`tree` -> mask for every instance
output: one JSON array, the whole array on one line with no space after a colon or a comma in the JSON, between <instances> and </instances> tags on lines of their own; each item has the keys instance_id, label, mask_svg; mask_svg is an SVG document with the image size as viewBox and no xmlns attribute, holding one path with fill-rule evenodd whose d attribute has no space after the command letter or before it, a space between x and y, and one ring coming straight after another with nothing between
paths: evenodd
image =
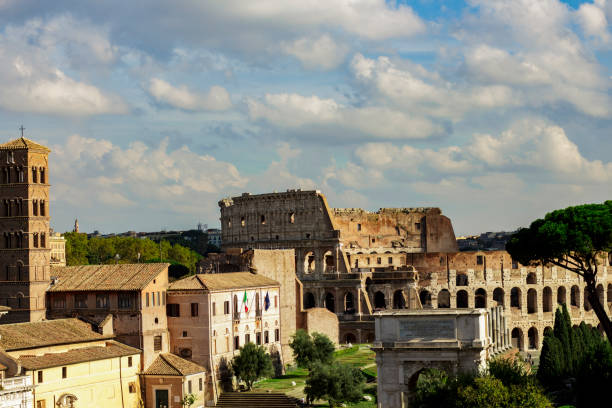
<instances>
[{"instance_id":1,"label":"tree","mask_svg":"<svg viewBox=\"0 0 612 408\"><path fill-rule=\"evenodd\" d=\"M304 391L309 401L313 401L317 399L323 399L327 400L331 408L344 402L357 401L362 397L365 379L359 370L348 365L339 363L326 364L316 361L311 366Z\"/></svg>"},{"instance_id":2,"label":"tree","mask_svg":"<svg viewBox=\"0 0 612 408\"><path fill-rule=\"evenodd\" d=\"M314 347L314 360L325 364L329 364L333 362L334 358L335 345L326 335L319 333L315 332L311 335Z\"/></svg>"},{"instance_id":3,"label":"tree","mask_svg":"<svg viewBox=\"0 0 612 408\"><path fill-rule=\"evenodd\" d=\"M273 368L270 356L262 346L258 346L250 342L244 345L240 350L239 355L235 356L232 362L232 367L233 371L238 378L245 382L248 389L250 391L255 380L273 375Z\"/></svg>"},{"instance_id":4,"label":"tree","mask_svg":"<svg viewBox=\"0 0 612 408\"><path fill-rule=\"evenodd\" d=\"M289 344L292 349L295 360L298 366L302 368L307 368L316 362L321 362L327 364L331 363L334 359L334 354L335 347L332 341L326 335L314 332L312 336L303 329L299 329L294 334Z\"/></svg>"},{"instance_id":5,"label":"tree","mask_svg":"<svg viewBox=\"0 0 612 408\"><path fill-rule=\"evenodd\" d=\"M67 232L64 234L66 249L66 259L67 265L71 266L76 265L88 265L88 260L87 256L88 254L87 235L82 233L71 232Z\"/></svg>"},{"instance_id":6,"label":"tree","mask_svg":"<svg viewBox=\"0 0 612 408\"><path fill-rule=\"evenodd\" d=\"M588 204L557 210L547 214L543 219L538 219L532 222L529 228L522 228L513 235L505 247L513 259L524 265L554 265L568 270L582 277L586 285L587 297L607 336L609 341L612 345L612 323L599 299L596 288L597 278L602 260L606 253L612 251L612 201L607 201L602 204Z\"/></svg>"}]
</instances>

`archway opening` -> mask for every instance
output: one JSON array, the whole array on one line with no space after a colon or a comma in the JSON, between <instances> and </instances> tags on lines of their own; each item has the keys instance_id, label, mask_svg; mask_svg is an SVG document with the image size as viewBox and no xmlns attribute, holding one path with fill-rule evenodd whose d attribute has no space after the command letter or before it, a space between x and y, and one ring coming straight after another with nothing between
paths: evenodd
<instances>
[{"instance_id":1,"label":"archway opening","mask_svg":"<svg viewBox=\"0 0 612 408\"><path fill-rule=\"evenodd\" d=\"M487 294L485 289L481 288L480 288L476 290L475 295L475 307L478 308L486 308L487 306Z\"/></svg>"},{"instance_id":2,"label":"archway opening","mask_svg":"<svg viewBox=\"0 0 612 408\"><path fill-rule=\"evenodd\" d=\"M386 307L386 303L385 296L381 291L377 291L374 296L374 305L375 309L385 309Z\"/></svg>"},{"instance_id":3,"label":"archway opening","mask_svg":"<svg viewBox=\"0 0 612 408\"><path fill-rule=\"evenodd\" d=\"M457 308L467 308L468 306L468 295L467 291L463 290L459 290L456 295L457 297Z\"/></svg>"},{"instance_id":4,"label":"archway opening","mask_svg":"<svg viewBox=\"0 0 612 408\"><path fill-rule=\"evenodd\" d=\"M528 313L537 313L537 293L535 289L530 289L528 290L527 299L527 305Z\"/></svg>"},{"instance_id":5,"label":"archway opening","mask_svg":"<svg viewBox=\"0 0 612 408\"><path fill-rule=\"evenodd\" d=\"M327 273L334 273L335 271L335 260L332 251L326 251L324 255L324 272Z\"/></svg>"},{"instance_id":6,"label":"archway opening","mask_svg":"<svg viewBox=\"0 0 612 408\"><path fill-rule=\"evenodd\" d=\"M430 308L432 307L431 298L431 293L427 290L423 289L419 294L420 301L423 308Z\"/></svg>"},{"instance_id":7,"label":"archway opening","mask_svg":"<svg viewBox=\"0 0 612 408\"><path fill-rule=\"evenodd\" d=\"M531 327L528 331L528 341L529 343L528 348L534 350L538 349L538 335L537 330L535 327Z\"/></svg>"},{"instance_id":8,"label":"archway opening","mask_svg":"<svg viewBox=\"0 0 612 408\"><path fill-rule=\"evenodd\" d=\"M308 274L314 272L316 267L316 262L315 257L313 252L308 252L305 254L304 263L304 272Z\"/></svg>"},{"instance_id":9,"label":"archway opening","mask_svg":"<svg viewBox=\"0 0 612 408\"><path fill-rule=\"evenodd\" d=\"M344 312L347 314L354 314L355 312L354 298L352 293L348 291L345 295L344 300Z\"/></svg>"},{"instance_id":10,"label":"archway opening","mask_svg":"<svg viewBox=\"0 0 612 408\"><path fill-rule=\"evenodd\" d=\"M438 303L438 308L450 308L450 293L448 290L444 289L438 293L438 299L437 297Z\"/></svg>"},{"instance_id":11,"label":"archway opening","mask_svg":"<svg viewBox=\"0 0 612 408\"><path fill-rule=\"evenodd\" d=\"M356 343L356 339L355 335L351 333L347 333L345 336L345 343L348 344L352 344Z\"/></svg>"},{"instance_id":12,"label":"archway opening","mask_svg":"<svg viewBox=\"0 0 612 408\"><path fill-rule=\"evenodd\" d=\"M588 299L588 292L586 286L584 289L584 310L586 311L590 311L592 308L589 300Z\"/></svg>"},{"instance_id":13,"label":"archway opening","mask_svg":"<svg viewBox=\"0 0 612 408\"><path fill-rule=\"evenodd\" d=\"M549 287L545 287L543 290L543 312L552 312L552 289Z\"/></svg>"},{"instance_id":14,"label":"archway opening","mask_svg":"<svg viewBox=\"0 0 612 408\"><path fill-rule=\"evenodd\" d=\"M571 295L570 293L571 299L570 298L571 303L571 307L572 306L578 307L580 302L580 291L578 286L576 285L575 285L571 287Z\"/></svg>"},{"instance_id":15,"label":"archway opening","mask_svg":"<svg viewBox=\"0 0 612 408\"><path fill-rule=\"evenodd\" d=\"M603 305L604 303L604 288L602 284L599 284L596 288L597 295L600 303Z\"/></svg>"},{"instance_id":16,"label":"archway opening","mask_svg":"<svg viewBox=\"0 0 612 408\"><path fill-rule=\"evenodd\" d=\"M460 273L456 275L456 286L468 286L468 277L466 274Z\"/></svg>"},{"instance_id":17,"label":"archway opening","mask_svg":"<svg viewBox=\"0 0 612 408\"><path fill-rule=\"evenodd\" d=\"M333 294L328 292L325 297L325 307L330 311L335 313L335 298Z\"/></svg>"},{"instance_id":18,"label":"archway opening","mask_svg":"<svg viewBox=\"0 0 612 408\"><path fill-rule=\"evenodd\" d=\"M307 292L304 296L304 309L314 308L315 306L315 297L311 292Z\"/></svg>"},{"instance_id":19,"label":"archway opening","mask_svg":"<svg viewBox=\"0 0 612 408\"><path fill-rule=\"evenodd\" d=\"M511 308L520 309L521 307L521 291L519 288L515 287L511 289L510 302L511 300Z\"/></svg>"},{"instance_id":20,"label":"archway opening","mask_svg":"<svg viewBox=\"0 0 612 408\"><path fill-rule=\"evenodd\" d=\"M527 284L536 284L537 282L537 277L535 273L533 272L529 272L527 276L526 281Z\"/></svg>"},{"instance_id":21,"label":"archway opening","mask_svg":"<svg viewBox=\"0 0 612 408\"><path fill-rule=\"evenodd\" d=\"M406 307L405 300L403 292L403 290L397 290L394 292L393 299L393 308L396 309L403 309Z\"/></svg>"},{"instance_id":22,"label":"archway opening","mask_svg":"<svg viewBox=\"0 0 612 408\"><path fill-rule=\"evenodd\" d=\"M521 329L519 328L514 328L511 333L512 345L519 350L523 350L523 334Z\"/></svg>"},{"instance_id":23,"label":"archway opening","mask_svg":"<svg viewBox=\"0 0 612 408\"><path fill-rule=\"evenodd\" d=\"M497 304L497 306L504 306L504 290L501 288L495 288L493 294L493 299Z\"/></svg>"},{"instance_id":24,"label":"archway opening","mask_svg":"<svg viewBox=\"0 0 612 408\"><path fill-rule=\"evenodd\" d=\"M560 286L557 291L557 303L560 304L566 304L566 288L562 286Z\"/></svg>"}]
</instances>

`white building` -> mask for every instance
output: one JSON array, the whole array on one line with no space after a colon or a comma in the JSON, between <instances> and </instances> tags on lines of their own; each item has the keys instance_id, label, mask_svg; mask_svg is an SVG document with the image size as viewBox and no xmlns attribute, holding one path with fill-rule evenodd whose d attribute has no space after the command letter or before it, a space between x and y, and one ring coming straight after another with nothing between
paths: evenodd
<instances>
[{"instance_id":1,"label":"white building","mask_svg":"<svg viewBox=\"0 0 612 408\"><path fill-rule=\"evenodd\" d=\"M221 248L222 243L221 234L221 230L219 229L208 229L207 232L208 238L208 242L209 244L217 246L219 248Z\"/></svg>"},{"instance_id":2,"label":"white building","mask_svg":"<svg viewBox=\"0 0 612 408\"><path fill-rule=\"evenodd\" d=\"M29 408L33 407L33 394L32 377L28 375L5 378L3 373L2 376L0 383L1 387L0 392L0 408ZM4 374L6 367L0 365L0 368Z\"/></svg>"}]
</instances>

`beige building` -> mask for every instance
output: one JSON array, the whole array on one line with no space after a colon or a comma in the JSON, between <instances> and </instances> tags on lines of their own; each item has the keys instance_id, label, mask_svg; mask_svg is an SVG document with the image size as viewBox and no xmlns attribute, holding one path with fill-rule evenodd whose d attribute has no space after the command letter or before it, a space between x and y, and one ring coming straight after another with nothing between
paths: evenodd
<instances>
[{"instance_id":1,"label":"beige building","mask_svg":"<svg viewBox=\"0 0 612 408\"><path fill-rule=\"evenodd\" d=\"M49 243L51 251L50 260L50 266L66 266L66 262L65 239L60 233L51 233L49 239Z\"/></svg>"},{"instance_id":2,"label":"beige building","mask_svg":"<svg viewBox=\"0 0 612 408\"><path fill-rule=\"evenodd\" d=\"M79 316L101 326L112 317L112 328L118 341L143 350L142 368L146 369L155 359L159 353L169 353L169 343L166 313L166 293L168 286L168 264L164 263L155 264L129 264L56 267L52 269L52 283L47 293L48 311L48 318L53 319L74 316Z\"/></svg>"},{"instance_id":3,"label":"beige building","mask_svg":"<svg viewBox=\"0 0 612 408\"><path fill-rule=\"evenodd\" d=\"M137 408L140 398L138 375L140 364L140 350L128 346L113 340L112 336L102 335L92 330L90 325L77 319L61 319L48 321L0 325L0 362L6 366L8 375L24 375L32 379L34 387L33 397L35 408L99 407L104 408L124 407Z\"/></svg>"},{"instance_id":4,"label":"beige building","mask_svg":"<svg viewBox=\"0 0 612 408\"><path fill-rule=\"evenodd\" d=\"M184 408L183 401L190 396L194 397L193 404L189 407L194 408L202 408L205 404L205 386L206 376L205 369L201 366L173 354L168 353L158 355L154 362L145 371L141 376L144 391L145 401L145 408L156 408L160 407L173 408Z\"/></svg>"},{"instance_id":5,"label":"beige building","mask_svg":"<svg viewBox=\"0 0 612 408\"><path fill-rule=\"evenodd\" d=\"M11 306L11 312L2 318L2 323L39 321L45 318L45 292L49 284L50 258L49 235L49 193L48 148L22 137L0 145L0 305Z\"/></svg>"},{"instance_id":6,"label":"beige building","mask_svg":"<svg viewBox=\"0 0 612 408\"><path fill-rule=\"evenodd\" d=\"M209 373L208 380L207 401L215 401L219 394L220 365L229 363L242 346L249 342L264 346L281 361L280 348L281 331L280 318L279 283L261 275L246 272L215 274L199 274L176 281L171 284L168 291L168 326L172 343L171 348L172 352L195 362L205 367Z\"/></svg>"},{"instance_id":7,"label":"beige building","mask_svg":"<svg viewBox=\"0 0 612 408\"><path fill-rule=\"evenodd\" d=\"M378 311L411 308L408 287L411 277L416 274L417 303L430 308L458 308L503 306L514 343L521 351L535 351L541 348L544 329L553 326L555 303L567 303L574 324L583 321L597 326L598 321L584 295L585 285L576 274L554 267L525 267L513 261L506 251L486 251L458 252L452 222L437 208L383 208L375 213L355 208L336 209L330 208L324 195L317 191L290 190L284 193L252 195L247 193L220 201L223 248L227 250L233 248L256 249L295 249L295 273L303 288L303 308L324 307L336 314L339 320L340 342L374 342L374 313ZM612 277L610 271L610 259L603 259L597 289L603 304L612 305Z\"/></svg>"}]
</instances>

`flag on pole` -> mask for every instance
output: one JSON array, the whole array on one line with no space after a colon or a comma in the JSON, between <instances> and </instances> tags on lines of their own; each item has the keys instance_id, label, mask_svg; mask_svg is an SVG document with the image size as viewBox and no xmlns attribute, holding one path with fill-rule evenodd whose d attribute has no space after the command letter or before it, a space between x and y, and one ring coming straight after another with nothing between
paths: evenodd
<instances>
[{"instance_id":1,"label":"flag on pole","mask_svg":"<svg viewBox=\"0 0 612 408\"><path fill-rule=\"evenodd\" d=\"M264 308L266 312L269 308L270 306L270 300L268 292L266 292L266 295L264 301Z\"/></svg>"},{"instance_id":2,"label":"flag on pole","mask_svg":"<svg viewBox=\"0 0 612 408\"><path fill-rule=\"evenodd\" d=\"M248 313L248 299L246 290L245 290L243 299L243 303L245 308L245 313Z\"/></svg>"}]
</instances>

